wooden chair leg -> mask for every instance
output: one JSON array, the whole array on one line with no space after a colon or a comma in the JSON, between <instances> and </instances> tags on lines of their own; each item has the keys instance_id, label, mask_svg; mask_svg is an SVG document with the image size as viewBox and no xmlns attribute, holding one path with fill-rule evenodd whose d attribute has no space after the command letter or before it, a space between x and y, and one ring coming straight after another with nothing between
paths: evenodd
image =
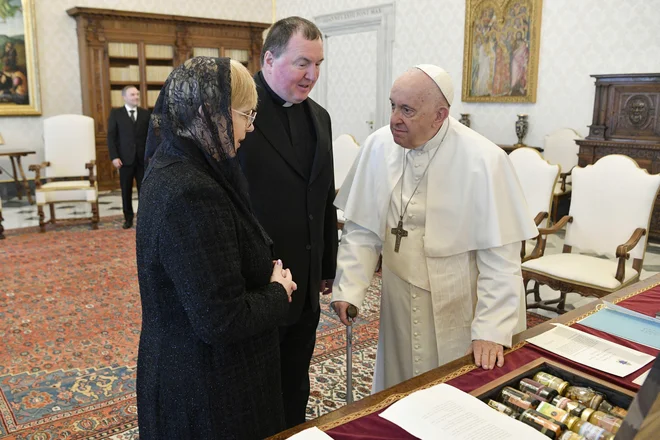
<instances>
[{"instance_id":1,"label":"wooden chair leg","mask_svg":"<svg viewBox=\"0 0 660 440\"><path fill-rule=\"evenodd\" d=\"M532 304L527 307L528 309L532 309L536 308L544 310L551 311L560 315L566 313L568 310L566 306L566 299L568 291L564 292L560 292L559 297L549 300L544 300L538 301Z\"/></svg>"},{"instance_id":2,"label":"wooden chair leg","mask_svg":"<svg viewBox=\"0 0 660 440\"><path fill-rule=\"evenodd\" d=\"M534 301L537 302L541 301L540 294L540 285L537 281L530 278L523 278L524 292L525 290L525 296L526 298L528 294L533 293L534 295ZM534 281L534 285L532 289L529 289L528 286L530 281Z\"/></svg>"},{"instance_id":3,"label":"wooden chair leg","mask_svg":"<svg viewBox=\"0 0 660 440\"><path fill-rule=\"evenodd\" d=\"M539 281L534 281L534 289L533 287L534 298L535 302L539 302L541 301L540 292L540 284L537 282Z\"/></svg>"},{"instance_id":4,"label":"wooden chair leg","mask_svg":"<svg viewBox=\"0 0 660 440\"><path fill-rule=\"evenodd\" d=\"M523 277L523 287L525 299L526 307L528 307L527 295L529 292L528 288L528 284L530 280Z\"/></svg>"},{"instance_id":5,"label":"wooden chair leg","mask_svg":"<svg viewBox=\"0 0 660 440\"><path fill-rule=\"evenodd\" d=\"M41 234L46 232L45 224L46 225L45 221L45 217L43 209L43 205L38 205L38 210L39 224Z\"/></svg>"},{"instance_id":6,"label":"wooden chair leg","mask_svg":"<svg viewBox=\"0 0 660 440\"><path fill-rule=\"evenodd\" d=\"M557 220L557 216L559 201L559 197L558 195L554 195L553 197L552 212L550 220L550 222L554 224Z\"/></svg>"},{"instance_id":7,"label":"wooden chair leg","mask_svg":"<svg viewBox=\"0 0 660 440\"><path fill-rule=\"evenodd\" d=\"M2 222L4 219L2 216L1 210L0 212L0 239L5 239L4 232L4 228L2 224Z\"/></svg>"},{"instance_id":8,"label":"wooden chair leg","mask_svg":"<svg viewBox=\"0 0 660 440\"><path fill-rule=\"evenodd\" d=\"M55 224L56 222L56 217L54 205L55 204L51 203L49 204L50 214L50 223Z\"/></svg>"},{"instance_id":9,"label":"wooden chair leg","mask_svg":"<svg viewBox=\"0 0 660 440\"><path fill-rule=\"evenodd\" d=\"M563 291L560 294L560 299L557 305L558 313L562 314L566 312L565 306L566 304L566 300L567 292Z\"/></svg>"},{"instance_id":10,"label":"wooden chair leg","mask_svg":"<svg viewBox=\"0 0 660 440\"><path fill-rule=\"evenodd\" d=\"M99 208L98 201L96 202L92 202L92 227L93 231L98 229L99 217Z\"/></svg>"}]
</instances>

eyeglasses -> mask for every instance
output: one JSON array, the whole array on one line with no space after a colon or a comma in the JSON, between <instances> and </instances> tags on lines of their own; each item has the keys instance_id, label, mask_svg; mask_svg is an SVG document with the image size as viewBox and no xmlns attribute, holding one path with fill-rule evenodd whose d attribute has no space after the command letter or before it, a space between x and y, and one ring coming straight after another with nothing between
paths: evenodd
<instances>
[{"instance_id":1,"label":"eyeglasses","mask_svg":"<svg viewBox=\"0 0 660 440\"><path fill-rule=\"evenodd\" d=\"M251 127L249 126L253 125L255 119L257 115L256 111L251 110L249 114L233 109L231 109L235 112L246 117L247 118L247 122L246 127Z\"/></svg>"}]
</instances>

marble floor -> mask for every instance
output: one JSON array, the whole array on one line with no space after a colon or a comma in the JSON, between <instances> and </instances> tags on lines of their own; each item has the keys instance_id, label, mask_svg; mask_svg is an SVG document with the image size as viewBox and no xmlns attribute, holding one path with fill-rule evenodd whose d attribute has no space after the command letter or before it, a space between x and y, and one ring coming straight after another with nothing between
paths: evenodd
<instances>
[{"instance_id":1,"label":"marble floor","mask_svg":"<svg viewBox=\"0 0 660 440\"><path fill-rule=\"evenodd\" d=\"M34 227L39 225L38 213L36 205L30 205L25 198L19 201L17 197L12 199L2 201L2 213L4 218L3 225L6 230L29 227ZM100 192L99 197L99 212L101 217L122 215L122 207L121 194L120 190L112 191ZM55 205L56 219L82 218L91 217L91 205L88 203L63 203ZM133 207L135 212L137 212L138 200L136 191L133 192ZM49 209L45 206L44 210L46 222L49 218Z\"/></svg>"},{"instance_id":2,"label":"marble floor","mask_svg":"<svg viewBox=\"0 0 660 440\"><path fill-rule=\"evenodd\" d=\"M36 206L28 204L25 199L21 201L16 198L3 202L2 212L4 219L3 224L6 230L13 229L38 226L38 218ZM99 197L99 205L101 217L121 215L122 211L121 195L119 190L101 193ZM641 275L641 279L645 279L660 272L660 244L649 243L647 247L643 269ZM56 214L59 219L91 216L91 208L89 204L84 203L56 204ZM583 297L575 292L567 295L567 308L577 307L599 300L592 297ZM563 244L563 233L554 236L550 236L546 248L548 254L561 252ZM546 286L542 286L540 291L542 299L551 299L557 297L558 293ZM557 313L536 309L529 310L548 317L555 317ZM137 212L137 192L133 193L133 204L135 212ZM46 220L50 212L45 209Z\"/></svg>"}]
</instances>

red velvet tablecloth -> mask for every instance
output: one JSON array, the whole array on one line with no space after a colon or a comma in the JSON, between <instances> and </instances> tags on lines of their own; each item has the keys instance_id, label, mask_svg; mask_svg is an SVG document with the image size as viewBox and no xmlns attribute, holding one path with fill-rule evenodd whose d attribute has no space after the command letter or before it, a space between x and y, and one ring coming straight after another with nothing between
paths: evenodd
<instances>
[{"instance_id":1,"label":"red velvet tablecloth","mask_svg":"<svg viewBox=\"0 0 660 440\"><path fill-rule=\"evenodd\" d=\"M505 365L501 368L487 371L479 369L475 369L445 382L464 391L469 392L541 357L560 362L562 364L634 391L638 390L639 386L631 382L651 367L651 363L631 375L621 378L573 362L568 359L561 357L530 344L525 344L521 347L505 355ZM347 440L368 439L379 440L412 439L416 438L397 426L378 416L385 408L326 431L334 440ZM660 309L660 285L621 301L618 305L653 317ZM659 351L576 323L570 326L585 332L619 344L658 357Z\"/></svg>"}]
</instances>

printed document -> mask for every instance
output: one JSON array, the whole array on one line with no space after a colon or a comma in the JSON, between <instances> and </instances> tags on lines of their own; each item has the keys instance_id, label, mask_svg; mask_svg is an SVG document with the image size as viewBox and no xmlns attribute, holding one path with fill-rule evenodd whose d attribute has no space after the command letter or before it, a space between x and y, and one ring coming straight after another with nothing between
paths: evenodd
<instances>
[{"instance_id":1,"label":"printed document","mask_svg":"<svg viewBox=\"0 0 660 440\"><path fill-rule=\"evenodd\" d=\"M485 403L474 397L447 384L440 384L425 390L415 392L398 401L379 415L397 425L411 434L423 440L507 440L512 439L547 440L547 437L529 426L491 408Z\"/></svg>"},{"instance_id":2,"label":"printed document","mask_svg":"<svg viewBox=\"0 0 660 440\"><path fill-rule=\"evenodd\" d=\"M653 356L637 351L569 327L556 323L554 328L527 340L531 343L570 360L616 376L623 377L633 373L655 359Z\"/></svg>"}]
</instances>

